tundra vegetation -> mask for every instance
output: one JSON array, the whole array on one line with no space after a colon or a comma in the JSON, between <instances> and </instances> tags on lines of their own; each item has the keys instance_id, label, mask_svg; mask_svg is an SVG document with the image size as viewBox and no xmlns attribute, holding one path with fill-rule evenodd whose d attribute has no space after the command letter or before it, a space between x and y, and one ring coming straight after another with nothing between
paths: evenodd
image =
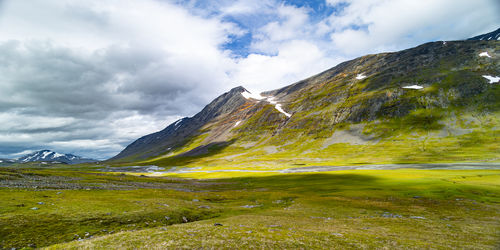
<instances>
[{"instance_id":1,"label":"tundra vegetation","mask_svg":"<svg viewBox=\"0 0 500 250\"><path fill-rule=\"evenodd\" d=\"M0 168L0 244L1 248L46 247L53 249L82 248L180 248L184 247L229 248L265 247L284 248L468 248L493 249L498 246L498 234L500 227L500 170L420 170L410 169L388 170L355 170L314 173L295 173L285 174L265 172L259 173L232 172L171 174L167 177L157 177L146 174L105 173L98 171L99 167L88 164L74 167L55 165L41 168L34 166Z\"/></svg>"}]
</instances>

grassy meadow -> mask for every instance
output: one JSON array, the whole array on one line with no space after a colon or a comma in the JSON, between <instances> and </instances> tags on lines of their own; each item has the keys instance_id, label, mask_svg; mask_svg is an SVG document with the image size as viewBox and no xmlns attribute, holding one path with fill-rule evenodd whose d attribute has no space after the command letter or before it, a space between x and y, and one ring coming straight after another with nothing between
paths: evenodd
<instances>
[{"instance_id":1,"label":"grassy meadow","mask_svg":"<svg viewBox=\"0 0 500 250\"><path fill-rule=\"evenodd\" d=\"M171 248L331 248L341 249L374 248L382 249L403 248L419 249L424 248L442 249L453 248L478 249L494 249L500 247L500 170L358 170L287 174L271 173L242 173L234 172L174 174L164 177L97 172L95 168L89 166L80 168L51 167L45 168L0 168L0 248L100 249Z\"/></svg>"}]
</instances>

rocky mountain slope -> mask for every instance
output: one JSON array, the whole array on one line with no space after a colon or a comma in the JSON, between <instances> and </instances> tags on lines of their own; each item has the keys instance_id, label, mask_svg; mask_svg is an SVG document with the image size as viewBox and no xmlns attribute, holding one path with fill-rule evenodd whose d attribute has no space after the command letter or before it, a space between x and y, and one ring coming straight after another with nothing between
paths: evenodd
<instances>
[{"instance_id":1,"label":"rocky mountain slope","mask_svg":"<svg viewBox=\"0 0 500 250\"><path fill-rule=\"evenodd\" d=\"M500 40L500 28L492 32L476 36L467 40Z\"/></svg>"},{"instance_id":2,"label":"rocky mountain slope","mask_svg":"<svg viewBox=\"0 0 500 250\"><path fill-rule=\"evenodd\" d=\"M339 164L447 161L499 161L499 148L500 69L500 40L483 40L432 42L399 52L368 55L342 63L322 73L283 88L258 94L250 93L242 87L235 88L215 99L194 117L179 120L159 132L139 138L109 162L114 163L135 161L139 164L152 164L166 166L195 165L218 165L315 164Z\"/></svg>"},{"instance_id":3,"label":"rocky mountain slope","mask_svg":"<svg viewBox=\"0 0 500 250\"><path fill-rule=\"evenodd\" d=\"M59 153L49 150L42 150L23 156L17 159L17 162L21 163L34 162L58 162L70 164L75 164L89 162L95 162L96 160L84 158L75 155L69 154L63 154Z\"/></svg>"}]
</instances>

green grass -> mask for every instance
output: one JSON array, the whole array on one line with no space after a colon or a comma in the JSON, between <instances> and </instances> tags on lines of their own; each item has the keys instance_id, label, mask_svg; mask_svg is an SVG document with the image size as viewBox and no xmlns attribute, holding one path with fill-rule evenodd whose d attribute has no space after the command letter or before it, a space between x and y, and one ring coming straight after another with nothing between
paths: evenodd
<instances>
[{"instance_id":1,"label":"green grass","mask_svg":"<svg viewBox=\"0 0 500 250\"><path fill-rule=\"evenodd\" d=\"M35 246L40 247L52 245L51 248L180 248L184 247L229 248L382 248L495 248L498 244L498 231L500 227L500 170L365 170L296 174L254 173L192 173L160 178L107 174L96 174L83 170L78 171L56 169L36 170L0 170L0 180L11 179L20 174L75 177L74 183L89 187L81 190L45 190L42 185L37 189L0 188L0 244L3 248ZM136 188L118 190L94 188L107 183L126 183ZM149 188L140 188L146 184L154 185ZM252 204L255 208L244 208ZM182 216L189 222L184 224ZM224 226L213 226L219 222ZM79 236L86 240L78 241Z\"/></svg>"}]
</instances>

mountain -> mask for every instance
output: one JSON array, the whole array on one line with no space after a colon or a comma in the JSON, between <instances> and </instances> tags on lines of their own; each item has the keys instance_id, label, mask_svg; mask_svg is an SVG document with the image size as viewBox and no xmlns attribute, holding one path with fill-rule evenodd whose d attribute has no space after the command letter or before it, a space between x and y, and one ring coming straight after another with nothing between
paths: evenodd
<instances>
[{"instance_id":1,"label":"mountain","mask_svg":"<svg viewBox=\"0 0 500 250\"><path fill-rule=\"evenodd\" d=\"M218 97L193 117L180 119L159 132L144 136L128 146L108 163L132 162L162 166L220 166L226 164L233 166L265 166L269 164L301 165L306 164L345 164L476 161L498 161L500 149L499 143L500 91L500 40L470 40L466 41L432 42L398 52L368 55L344 62L324 72L282 88L254 95L242 87L237 87Z\"/></svg>"},{"instance_id":2,"label":"mountain","mask_svg":"<svg viewBox=\"0 0 500 250\"><path fill-rule=\"evenodd\" d=\"M73 164L91 162L95 162L98 160L89 159L74 155L70 154L62 154L49 150L41 150L21 157L17 159L17 162L23 163L30 162L36 162L40 161L47 162L60 162L62 163Z\"/></svg>"},{"instance_id":3,"label":"mountain","mask_svg":"<svg viewBox=\"0 0 500 250\"><path fill-rule=\"evenodd\" d=\"M15 161L17 160L8 159L0 158L0 166L3 166L10 165L17 162Z\"/></svg>"},{"instance_id":4,"label":"mountain","mask_svg":"<svg viewBox=\"0 0 500 250\"><path fill-rule=\"evenodd\" d=\"M492 32L476 36L472 38L468 39L469 40L500 40L500 28Z\"/></svg>"}]
</instances>

